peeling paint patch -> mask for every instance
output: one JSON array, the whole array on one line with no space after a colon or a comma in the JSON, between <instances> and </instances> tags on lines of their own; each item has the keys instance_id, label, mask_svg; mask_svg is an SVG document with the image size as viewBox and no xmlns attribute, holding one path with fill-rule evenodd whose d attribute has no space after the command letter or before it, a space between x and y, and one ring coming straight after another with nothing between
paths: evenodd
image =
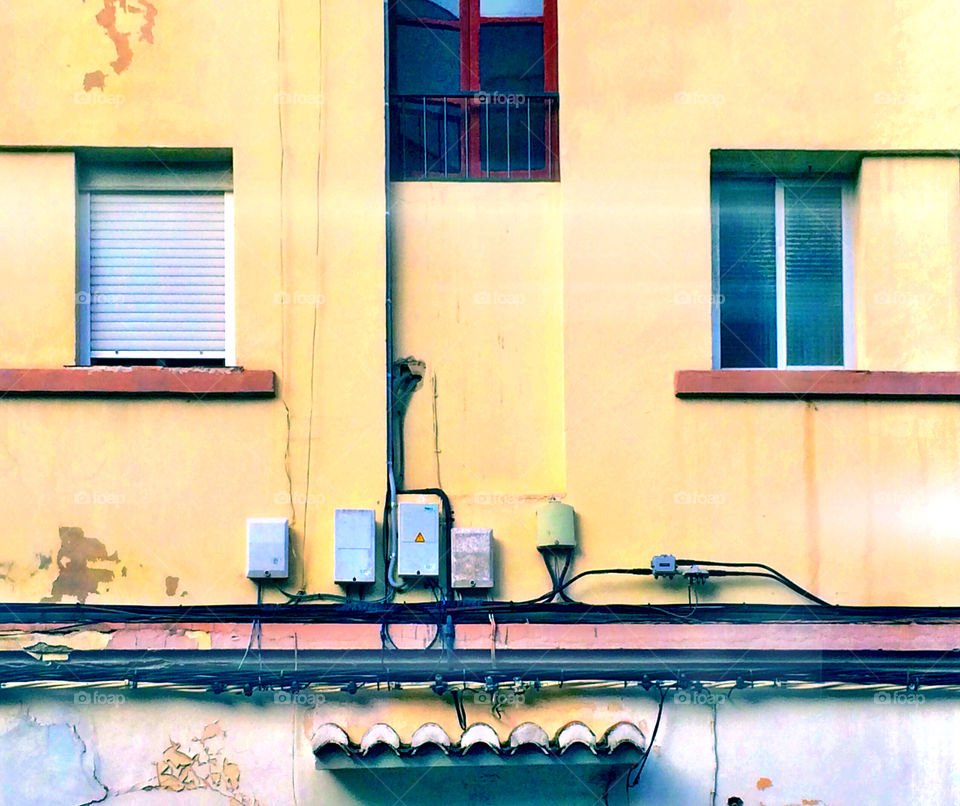
<instances>
[{"instance_id":1,"label":"peeling paint patch","mask_svg":"<svg viewBox=\"0 0 960 806\"><path fill-rule=\"evenodd\" d=\"M103 0L103 7L95 18L98 24L103 28L113 44L118 58L110 63L115 73L119 74L128 68L134 56L129 44L129 33L123 33L118 30L116 16L116 0Z\"/></svg>"},{"instance_id":2,"label":"peeling paint patch","mask_svg":"<svg viewBox=\"0 0 960 806\"><path fill-rule=\"evenodd\" d=\"M60 527L59 532L61 543L57 556L58 577L53 582L50 596L43 601L54 602L61 602L64 596L75 596L80 603L85 602L88 595L97 593L99 585L113 580L114 572L110 569L89 567L91 562L118 562L118 553L108 554L103 543L97 539L85 537L82 529L75 527Z\"/></svg>"},{"instance_id":3,"label":"peeling paint patch","mask_svg":"<svg viewBox=\"0 0 960 806\"><path fill-rule=\"evenodd\" d=\"M199 650L210 650L212 646L212 640L209 632L202 630L186 630L184 634L188 638L196 640L196 648Z\"/></svg>"},{"instance_id":4,"label":"peeling paint patch","mask_svg":"<svg viewBox=\"0 0 960 806\"><path fill-rule=\"evenodd\" d=\"M85 92L89 92L96 88L103 90L105 85L105 81L106 75L103 71L97 70L85 74L83 78L83 88Z\"/></svg>"},{"instance_id":5,"label":"peeling paint patch","mask_svg":"<svg viewBox=\"0 0 960 806\"><path fill-rule=\"evenodd\" d=\"M759 790L765 790L771 787L772 783L771 779L766 777L762 777L757 780L756 787Z\"/></svg>"},{"instance_id":6,"label":"peeling paint patch","mask_svg":"<svg viewBox=\"0 0 960 806\"><path fill-rule=\"evenodd\" d=\"M45 662L64 662L68 660L71 650L69 646L62 644L51 644L41 641L22 648L27 653L36 659Z\"/></svg>"},{"instance_id":7,"label":"peeling paint patch","mask_svg":"<svg viewBox=\"0 0 960 806\"><path fill-rule=\"evenodd\" d=\"M148 0L141 0L140 5L134 5L125 0L101 0L103 6L95 16L96 22L104 31L114 47L116 59L110 62L110 66L118 76L129 68L134 58L134 51L130 43L131 31L123 31L118 23L118 10L124 15L142 15L143 22L139 29L138 41L154 44L154 30L158 13L158 6ZM88 92L95 88L104 89L106 73L103 69L85 73L83 80L84 91Z\"/></svg>"},{"instance_id":8,"label":"peeling paint patch","mask_svg":"<svg viewBox=\"0 0 960 806\"><path fill-rule=\"evenodd\" d=\"M216 721L204 726L199 737L187 743L171 741L156 764L157 776L156 787L167 791L176 792L201 789L210 790L230 799L230 806L265 806L254 797L240 791L240 768L236 763L226 758L224 748L226 732Z\"/></svg>"},{"instance_id":9,"label":"peeling paint patch","mask_svg":"<svg viewBox=\"0 0 960 806\"><path fill-rule=\"evenodd\" d=\"M52 561L52 555L37 553L36 556L38 560L38 569L42 571L49 567Z\"/></svg>"},{"instance_id":10,"label":"peeling paint patch","mask_svg":"<svg viewBox=\"0 0 960 806\"><path fill-rule=\"evenodd\" d=\"M179 582L179 577L167 576L165 579L165 592L168 597L176 595Z\"/></svg>"},{"instance_id":11,"label":"peeling paint patch","mask_svg":"<svg viewBox=\"0 0 960 806\"><path fill-rule=\"evenodd\" d=\"M141 0L145 10L145 21L140 30L140 41L145 41L151 44L154 42L153 35L153 30L155 23L155 19L157 15L157 7L147 0Z\"/></svg>"}]
</instances>

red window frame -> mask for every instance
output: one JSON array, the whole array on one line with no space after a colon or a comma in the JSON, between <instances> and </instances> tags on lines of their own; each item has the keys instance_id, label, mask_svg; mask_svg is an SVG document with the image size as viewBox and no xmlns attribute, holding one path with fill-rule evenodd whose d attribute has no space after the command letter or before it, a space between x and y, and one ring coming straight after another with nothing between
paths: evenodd
<instances>
[{"instance_id":1,"label":"red window frame","mask_svg":"<svg viewBox=\"0 0 960 806\"><path fill-rule=\"evenodd\" d=\"M558 92L557 31L557 15L556 0L543 0L543 15L524 17L482 17L480 13L480 0L460 0L461 52L461 90L480 92L479 48L480 28L481 24L540 23L543 27L544 51L544 92Z\"/></svg>"},{"instance_id":2,"label":"red window frame","mask_svg":"<svg viewBox=\"0 0 960 806\"><path fill-rule=\"evenodd\" d=\"M485 24L541 24L543 32L544 93L558 93L558 45L557 0L543 0L543 14L536 16L504 17L483 17L480 12L480 0L459 0L460 20L445 20L417 17L418 22L428 28L435 27L453 30L460 29L460 78L461 92L476 93L476 97L467 99L467 133L463 143L468 146L469 160L461 159L465 178L474 179L559 179L559 152L556 146L559 133L557 104L553 106L552 113L545 115L544 145L547 158L543 169L527 171L484 171L481 162L481 116L483 104L480 80L480 27Z\"/></svg>"},{"instance_id":3,"label":"red window frame","mask_svg":"<svg viewBox=\"0 0 960 806\"><path fill-rule=\"evenodd\" d=\"M521 17L483 17L480 13L480 0L460 0L461 24L461 89L481 93L479 56L480 50L480 28L482 24L540 23L543 29L544 93L558 92L557 33L556 0L543 0L543 14L539 16ZM513 179L512 172L502 171L483 171L481 161L481 128L480 123L481 111L479 99L469 103L468 139L470 159L468 175L475 178L499 178ZM516 178L550 179L560 175L555 148L558 134L558 116L555 112L545 116L544 143L548 158L545 167L540 170L530 171L528 176Z\"/></svg>"}]
</instances>

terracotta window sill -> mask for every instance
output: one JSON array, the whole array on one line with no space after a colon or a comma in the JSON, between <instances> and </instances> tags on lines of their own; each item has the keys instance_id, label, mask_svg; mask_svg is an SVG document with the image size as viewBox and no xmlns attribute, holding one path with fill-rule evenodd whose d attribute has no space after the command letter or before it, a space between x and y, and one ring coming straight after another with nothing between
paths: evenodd
<instances>
[{"instance_id":1,"label":"terracotta window sill","mask_svg":"<svg viewBox=\"0 0 960 806\"><path fill-rule=\"evenodd\" d=\"M181 368L149 366L115 367L111 366L53 368L0 369L0 397L48 396L71 397L172 397L200 399L214 398L267 398L275 396L275 377L272 370L248 370L240 368Z\"/></svg>"},{"instance_id":2,"label":"terracotta window sill","mask_svg":"<svg viewBox=\"0 0 960 806\"><path fill-rule=\"evenodd\" d=\"M675 373L675 393L678 398L745 398L778 399L909 399L919 400L960 399L960 372L920 372L825 370L680 370Z\"/></svg>"}]
</instances>

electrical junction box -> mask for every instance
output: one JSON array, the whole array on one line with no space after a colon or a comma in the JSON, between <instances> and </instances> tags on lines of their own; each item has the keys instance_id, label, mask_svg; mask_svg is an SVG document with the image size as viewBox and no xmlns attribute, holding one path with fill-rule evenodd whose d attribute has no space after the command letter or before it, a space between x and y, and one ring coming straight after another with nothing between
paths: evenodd
<instances>
[{"instance_id":1,"label":"electrical junction box","mask_svg":"<svg viewBox=\"0 0 960 806\"><path fill-rule=\"evenodd\" d=\"M374 511L365 509L336 509L334 519L334 581L340 585L361 584L371 584L375 582L375 554L376 524Z\"/></svg>"},{"instance_id":2,"label":"electrical junction box","mask_svg":"<svg viewBox=\"0 0 960 806\"><path fill-rule=\"evenodd\" d=\"M283 579L288 577L289 537L288 518L247 518L247 577L251 579Z\"/></svg>"},{"instance_id":3,"label":"electrical junction box","mask_svg":"<svg viewBox=\"0 0 960 806\"><path fill-rule=\"evenodd\" d=\"M537 549L573 550L577 545L575 530L574 508L555 499L551 499L536 510L537 524Z\"/></svg>"},{"instance_id":4,"label":"electrical junction box","mask_svg":"<svg viewBox=\"0 0 960 806\"><path fill-rule=\"evenodd\" d=\"M662 576L671 578L677 574L677 565L675 556L667 554L653 556L651 563L651 568L656 579Z\"/></svg>"},{"instance_id":5,"label":"electrical junction box","mask_svg":"<svg viewBox=\"0 0 960 806\"><path fill-rule=\"evenodd\" d=\"M398 546L397 573L401 576L413 576L436 577L439 573L439 506L435 504L404 503L398 503Z\"/></svg>"},{"instance_id":6,"label":"electrical junction box","mask_svg":"<svg viewBox=\"0 0 960 806\"><path fill-rule=\"evenodd\" d=\"M488 589L493 587L493 533L491 529L478 529L454 527L451 536L451 586L456 589Z\"/></svg>"}]
</instances>

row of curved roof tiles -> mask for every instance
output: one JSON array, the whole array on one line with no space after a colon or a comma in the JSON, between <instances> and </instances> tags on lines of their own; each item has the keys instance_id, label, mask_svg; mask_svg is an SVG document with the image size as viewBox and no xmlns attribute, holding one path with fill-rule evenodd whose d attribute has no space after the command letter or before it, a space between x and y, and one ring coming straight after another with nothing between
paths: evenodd
<instances>
[{"instance_id":1,"label":"row of curved roof tiles","mask_svg":"<svg viewBox=\"0 0 960 806\"><path fill-rule=\"evenodd\" d=\"M499 755L512 755L527 747L548 754L562 755L575 746L582 746L596 755L611 755L622 745L628 745L643 752L645 746L645 738L637 725L624 721L611 725L598 741L596 734L583 722L574 721L566 724L551 738L541 726L533 722L524 722L511 730L506 740L502 741L494 727L481 721L466 728L455 742L437 723L425 723L414 731L408 743L403 742L395 729L386 723L376 723L366 731L358 743L352 742L345 729L335 723L326 723L318 727L312 738L313 752L318 755L326 751L339 749L348 755L364 757L384 750L398 755L412 756L428 748L435 748L447 755L463 756L475 749L491 751Z\"/></svg>"}]
</instances>

